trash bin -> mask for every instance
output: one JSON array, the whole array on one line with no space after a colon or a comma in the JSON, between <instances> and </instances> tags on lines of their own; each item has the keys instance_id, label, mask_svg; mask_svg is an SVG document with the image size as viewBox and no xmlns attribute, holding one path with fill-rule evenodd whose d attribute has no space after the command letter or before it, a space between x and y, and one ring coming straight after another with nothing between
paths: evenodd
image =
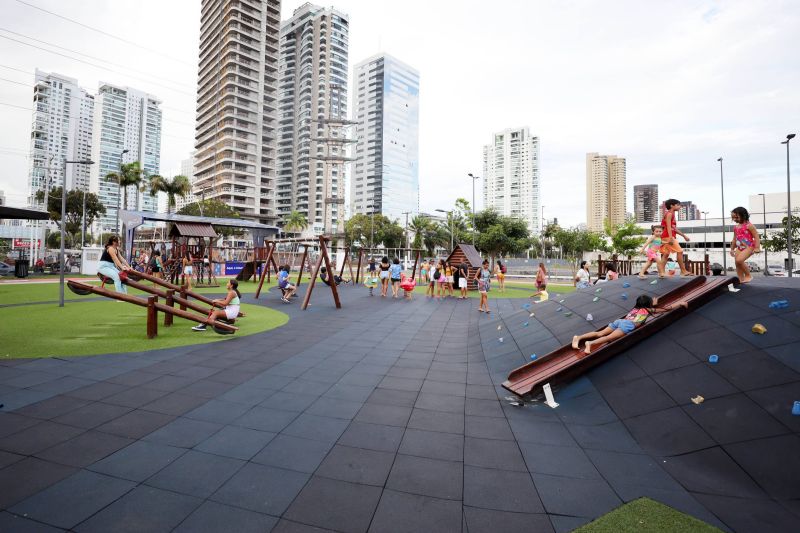
<instances>
[{"instance_id":1,"label":"trash bin","mask_svg":"<svg viewBox=\"0 0 800 533\"><path fill-rule=\"evenodd\" d=\"M20 278L26 278L28 275L29 264L29 260L25 259L23 260L17 260L15 263L15 277Z\"/></svg>"}]
</instances>

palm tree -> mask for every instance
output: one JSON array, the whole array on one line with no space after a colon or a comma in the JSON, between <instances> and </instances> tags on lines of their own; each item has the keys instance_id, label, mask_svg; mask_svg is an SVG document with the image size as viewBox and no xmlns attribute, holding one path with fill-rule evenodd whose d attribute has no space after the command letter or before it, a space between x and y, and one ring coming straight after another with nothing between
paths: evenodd
<instances>
[{"instance_id":1,"label":"palm tree","mask_svg":"<svg viewBox=\"0 0 800 533\"><path fill-rule=\"evenodd\" d=\"M413 248L423 248L425 232L431 227L431 221L426 215L418 215L413 217L408 227L408 228L415 236L413 242Z\"/></svg>"},{"instance_id":2,"label":"palm tree","mask_svg":"<svg viewBox=\"0 0 800 533\"><path fill-rule=\"evenodd\" d=\"M167 214L171 214L171 209L176 206L176 197L184 198L191 193L191 185L187 177L182 175L175 176L170 180L158 175L149 176L149 190L151 195L155 196L159 192L164 192L167 196Z\"/></svg>"},{"instance_id":3,"label":"palm tree","mask_svg":"<svg viewBox=\"0 0 800 533\"><path fill-rule=\"evenodd\" d=\"M308 227L308 223L307 219L305 215L298 211L293 211L286 217L284 225L284 229L289 232L301 232Z\"/></svg>"},{"instance_id":4,"label":"palm tree","mask_svg":"<svg viewBox=\"0 0 800 533\"><path fill-rule=\"evenodd\" d=\"M124 204L127 209L128 191L128 186L135 186L137 190L145 178L139 161L135 161L130 163L121 163L119 172L114 172L108 173L105 177L106 181L118 182L118 196L116 222L116 228L119 229L119 220L120 198L124 189Z\"/></svg>"}]
</instances>

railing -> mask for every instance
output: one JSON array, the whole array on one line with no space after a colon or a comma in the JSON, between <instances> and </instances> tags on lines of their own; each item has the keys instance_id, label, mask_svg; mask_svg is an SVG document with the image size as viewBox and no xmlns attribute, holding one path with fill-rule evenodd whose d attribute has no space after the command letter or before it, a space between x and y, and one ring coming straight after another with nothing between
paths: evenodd
<instances>
[{"instance_id":1,"label":"railing","mask_svg":"<svg viewBox=\"0 0 800 533\"><path fill-rule=\"evenodd\" d=\"M606 263L609 262L615 266L617 273L621 276L627 276L637 274L646 261L634 260L632 256L628 256L628 259L618 259L617 254L613 255L609 258L604 258L599 254L597 259L598 263L598 277L604 277L606 272ZM687 269L694 275L710 275L710 268L709 257L706 253L703 260L697 261L684 259L684 263Z\"/></svg>"}]
</instances>

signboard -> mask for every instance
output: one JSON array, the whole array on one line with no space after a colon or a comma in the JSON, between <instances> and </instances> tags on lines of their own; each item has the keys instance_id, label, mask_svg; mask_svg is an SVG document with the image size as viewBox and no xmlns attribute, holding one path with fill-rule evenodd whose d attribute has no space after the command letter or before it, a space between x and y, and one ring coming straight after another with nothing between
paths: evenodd
<instances>
[{"instance_id":1,"label":"signboard","mask_svg":"<svg viewBox=\"0 0 800 533\"><path fill-rule=\"evenodd\" d=\"M225 262L225 275L235 275L239 273L244 267L244 262Z\"/></svg>"},{"instance_id":2,"label":"signboard","mask_svg":"<svg viewBox=\"0 0 800 533\"><path fill-rule=\"evenodd\" d=\"M12 248L29 248L31 244L31 239L13 239L12 244ZM40 247L41 241L40 239L37 239L35 245L36 248Z\"/></svg>"}]
</instances>

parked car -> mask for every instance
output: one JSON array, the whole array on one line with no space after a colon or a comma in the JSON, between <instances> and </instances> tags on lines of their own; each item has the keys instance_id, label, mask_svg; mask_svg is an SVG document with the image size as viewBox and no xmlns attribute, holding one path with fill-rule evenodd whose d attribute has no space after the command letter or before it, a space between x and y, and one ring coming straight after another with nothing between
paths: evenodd
<instances>
[{"instance_id":1,"label":"parked car","mask_svg":"<svg viewBox=\"0 0 800 533\"><path fill-rule=\"evenodd\" d=\"M760 266L756 263L751 261L746 263L749 268L751 272L759 272L761 271Z\"/></svg>"},{"instance_id":2,"label":"parked car","mask_svg":"<svg viewBox=\"0 0 800 533\"><path fill-rule=\"evenodd\" d=\"M0 262L0 276L13 275L14 271L14 267L13 266L3 262Z\"/></svg>"},{"instance_id":3,"label":"parked car","mask_svg":"<svg viewBox=\"0 0 800 533\"><path fill-rule=\"evenodd\" d=\"M789 277L783 266L779 265L768 265L768 275L779 277Z\"/></svg>"}]
</instances>

